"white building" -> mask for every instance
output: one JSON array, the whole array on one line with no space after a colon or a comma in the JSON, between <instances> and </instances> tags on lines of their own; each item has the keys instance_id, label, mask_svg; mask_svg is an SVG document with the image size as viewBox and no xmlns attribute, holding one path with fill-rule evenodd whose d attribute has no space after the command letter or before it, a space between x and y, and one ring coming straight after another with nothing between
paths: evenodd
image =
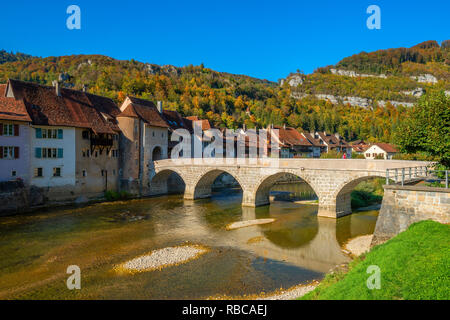
<instances>
[{"instance_id":1,"label":"white building","mask_svg":"<svg viewBox=\"0 0 450 320\"><path fill-rule=\"evenodd\" d=\"M376 143L372 145L369 148L364 151L364 155L366 159L371 159L382 158L387 160L392 159L392 158L398 151L395 146L392 145L387 143Z\"/></svg>"}]
</instances>

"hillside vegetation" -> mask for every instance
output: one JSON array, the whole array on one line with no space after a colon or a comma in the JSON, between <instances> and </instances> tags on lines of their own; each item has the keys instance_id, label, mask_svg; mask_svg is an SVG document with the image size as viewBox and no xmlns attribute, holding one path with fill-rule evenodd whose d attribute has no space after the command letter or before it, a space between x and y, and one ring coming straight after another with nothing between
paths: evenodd
<instances>
[{"instance_id":1,"label":"hillside vegetation","mask_svg":"<svg viewBox=\"0 0 450 320\"><path fill-rule=\"evenodd\" d=\"M445 90L449 87L448 76L448 47L432 44L425 48L410 49L419 54L416 58L402 62L402 72L420 73L424 70L439 70L441 80L436 84L423 84L401 74L386 78L354 78L332 74L325 68L305 77L304 83L296 88L290 86L286 83L282 86L270 81L215 71L205 67L204 65L179 67L154 65L133 60L123 61L100 55L80 55L40 58L17 55L13 58L5 58L5 63L0 64L0 83L4 83L10 78L50 85L63 72L64 86L80 90L86 84L89 92L110 97L118 103L122 102L127 94L151 100L163 100L166 108L178 111L185 116L194 115L209 119L216 127L236 128L245 124L248 128L285 124L303 131L318 131L337 132L347 140L362 139L375 142L392 142L392 133L404 116L407 108L400 106L396 107L388 103L382 106L375 105L365 108L317 99L314 93L323 93L342 96L359 96L375 100L394 100L416 102L416 98L400 92L404 90L413 90L419 86L427 90L432 88ZM361 53L359 58L354 56L344 59L346 68L355 67L358 71L372 68L372 58L365 63ZM373 59L378 64L394 70L394 60ZM295 98L295 92L307 93L300 98ZM384 55L376 53L375 57ZM337 66L343 66L343 62Z\"/></svg>"}]
</instances>

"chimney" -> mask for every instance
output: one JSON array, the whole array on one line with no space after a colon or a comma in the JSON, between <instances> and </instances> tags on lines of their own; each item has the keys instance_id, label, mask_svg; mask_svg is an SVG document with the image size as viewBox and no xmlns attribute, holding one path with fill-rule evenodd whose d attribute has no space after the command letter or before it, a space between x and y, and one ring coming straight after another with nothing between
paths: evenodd
<instances>
[{"instance_id":1,"label":"chimney","mask_svg":"<svg viewBox=\"0 0 450 320\"><path fill-rule=\"evenodd\" d=\"M286 129L286 124L283 124L283 129Z\"/></svg>"},{"instance_id":2,"label":"chimney","mask_svg":"<svg viewBox=\"0 0 450 320\"><path fill-rule=\"evenodd\" d=\"M157 108L159 113L162 114L163 112L163 106L162 101L157 101Z\"/></svg>"},{"instance_id":3,"label":"chimney","mask_svg":"<svg viewBox=\"0 0 450 320\"><path fill-rule=\"evenodd\" d=\"M60 88L60 84L59 81L55 80L52 83L55 88L55 89L57 96L61 96Z\"/></svg>"},{"instance_id":4,"label":"chimney","mask_svg":"<svg viewBox=\"0 0 450 320\"><path fill-rule=\"evenodd\" d=\"M87 92L87 85L85 84L83 84L82 89L83 92Z\"/></svg>"},{"instance_id":5,"label":"chimney","mask_svg":"<svg viewBox=\"0 0 450 320\"><path fill-rule=\"evenodd\" d=\"M340 139L340 135L337 133L335 133L335 137L338 139Z\"/></svg>"},{"instance_id":6,"label":"chimney","mask_svg":"<svg viewBox=\"0 0 450 320\"><path fill-rule=\"evenodd\" d=\"M243 127L244 133L246 130L246 124L244 122Z\"/></svg>"}]
</instances>

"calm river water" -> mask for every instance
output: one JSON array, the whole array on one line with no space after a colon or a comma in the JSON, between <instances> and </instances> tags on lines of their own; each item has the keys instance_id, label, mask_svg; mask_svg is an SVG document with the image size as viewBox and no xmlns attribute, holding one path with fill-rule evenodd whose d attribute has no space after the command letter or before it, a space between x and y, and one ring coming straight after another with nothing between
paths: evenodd
<instances>
[{"instance_id":1,"label":"calm river water","mask_svg":"<svg viewBox=\"0 0 450 320\"><path fill-rule=\"evenodd\" d=\"M183 200L181 195L168 196L132 201L98 204L77 208L50 209L29 215L0 218L0 299L182 299L201 299L213 296L239 296L273 291L281 287L286 288L316 279L320 280L329 269L340 263L348 262L349 258L341 252L341 245L351 238L361 235L373 233L378 212L374 211L356 213L337 220L317 217L317 206L296 204L289 202L274 202L269 206L253 209L240 207L242 194L234 190L226 190L214 194L211 199L191 201ZM133 275L118 275L112 269L116 265L156 249L187 243L207 245L211 250L197 259L181 265ZM227 231L226 225L240 220L269 217L277 219L274 223ZM71 265L78 265L81 269L81 290L68 290L66 286L66 268ZM286 191L286 184L278 190Z\"/></svg>"}]
</instances>

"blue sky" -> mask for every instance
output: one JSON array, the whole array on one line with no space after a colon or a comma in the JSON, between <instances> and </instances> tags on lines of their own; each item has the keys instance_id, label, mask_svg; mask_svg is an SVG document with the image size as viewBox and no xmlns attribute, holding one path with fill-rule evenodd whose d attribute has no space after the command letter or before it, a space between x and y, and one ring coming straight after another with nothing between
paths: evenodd
<instances>
[{"instance_id":1,"label":"blue sky","mask_svg":"<svg viewBox=\"0 0 450 320\"><path fill-rule=\"evenodd\" d=\"M216 1L131 1L90 1L78 0L38 1L16 0L3 3L0 12L0 25L2 32L0 39L0 47L8 51L18 51L42 57L76 54L103 54L118 59L133 59L144 62L181 66L204 63L206 67L219 71L248 75L275 81L298 69L308 74L318 67L337 63L340 59L359 52L396 47L409 47L425 40L436 40L440 42L450 38L450 0L394 1L356 0L334 1L322 0L304 1L266 0L254 1L236 0ZM81 7L81 30L69 30L66 26L66 9L71 3ZM381 30L370 30L366 27L367 7L374 4L381 8Z\"/></svg>"}]
</instances>

